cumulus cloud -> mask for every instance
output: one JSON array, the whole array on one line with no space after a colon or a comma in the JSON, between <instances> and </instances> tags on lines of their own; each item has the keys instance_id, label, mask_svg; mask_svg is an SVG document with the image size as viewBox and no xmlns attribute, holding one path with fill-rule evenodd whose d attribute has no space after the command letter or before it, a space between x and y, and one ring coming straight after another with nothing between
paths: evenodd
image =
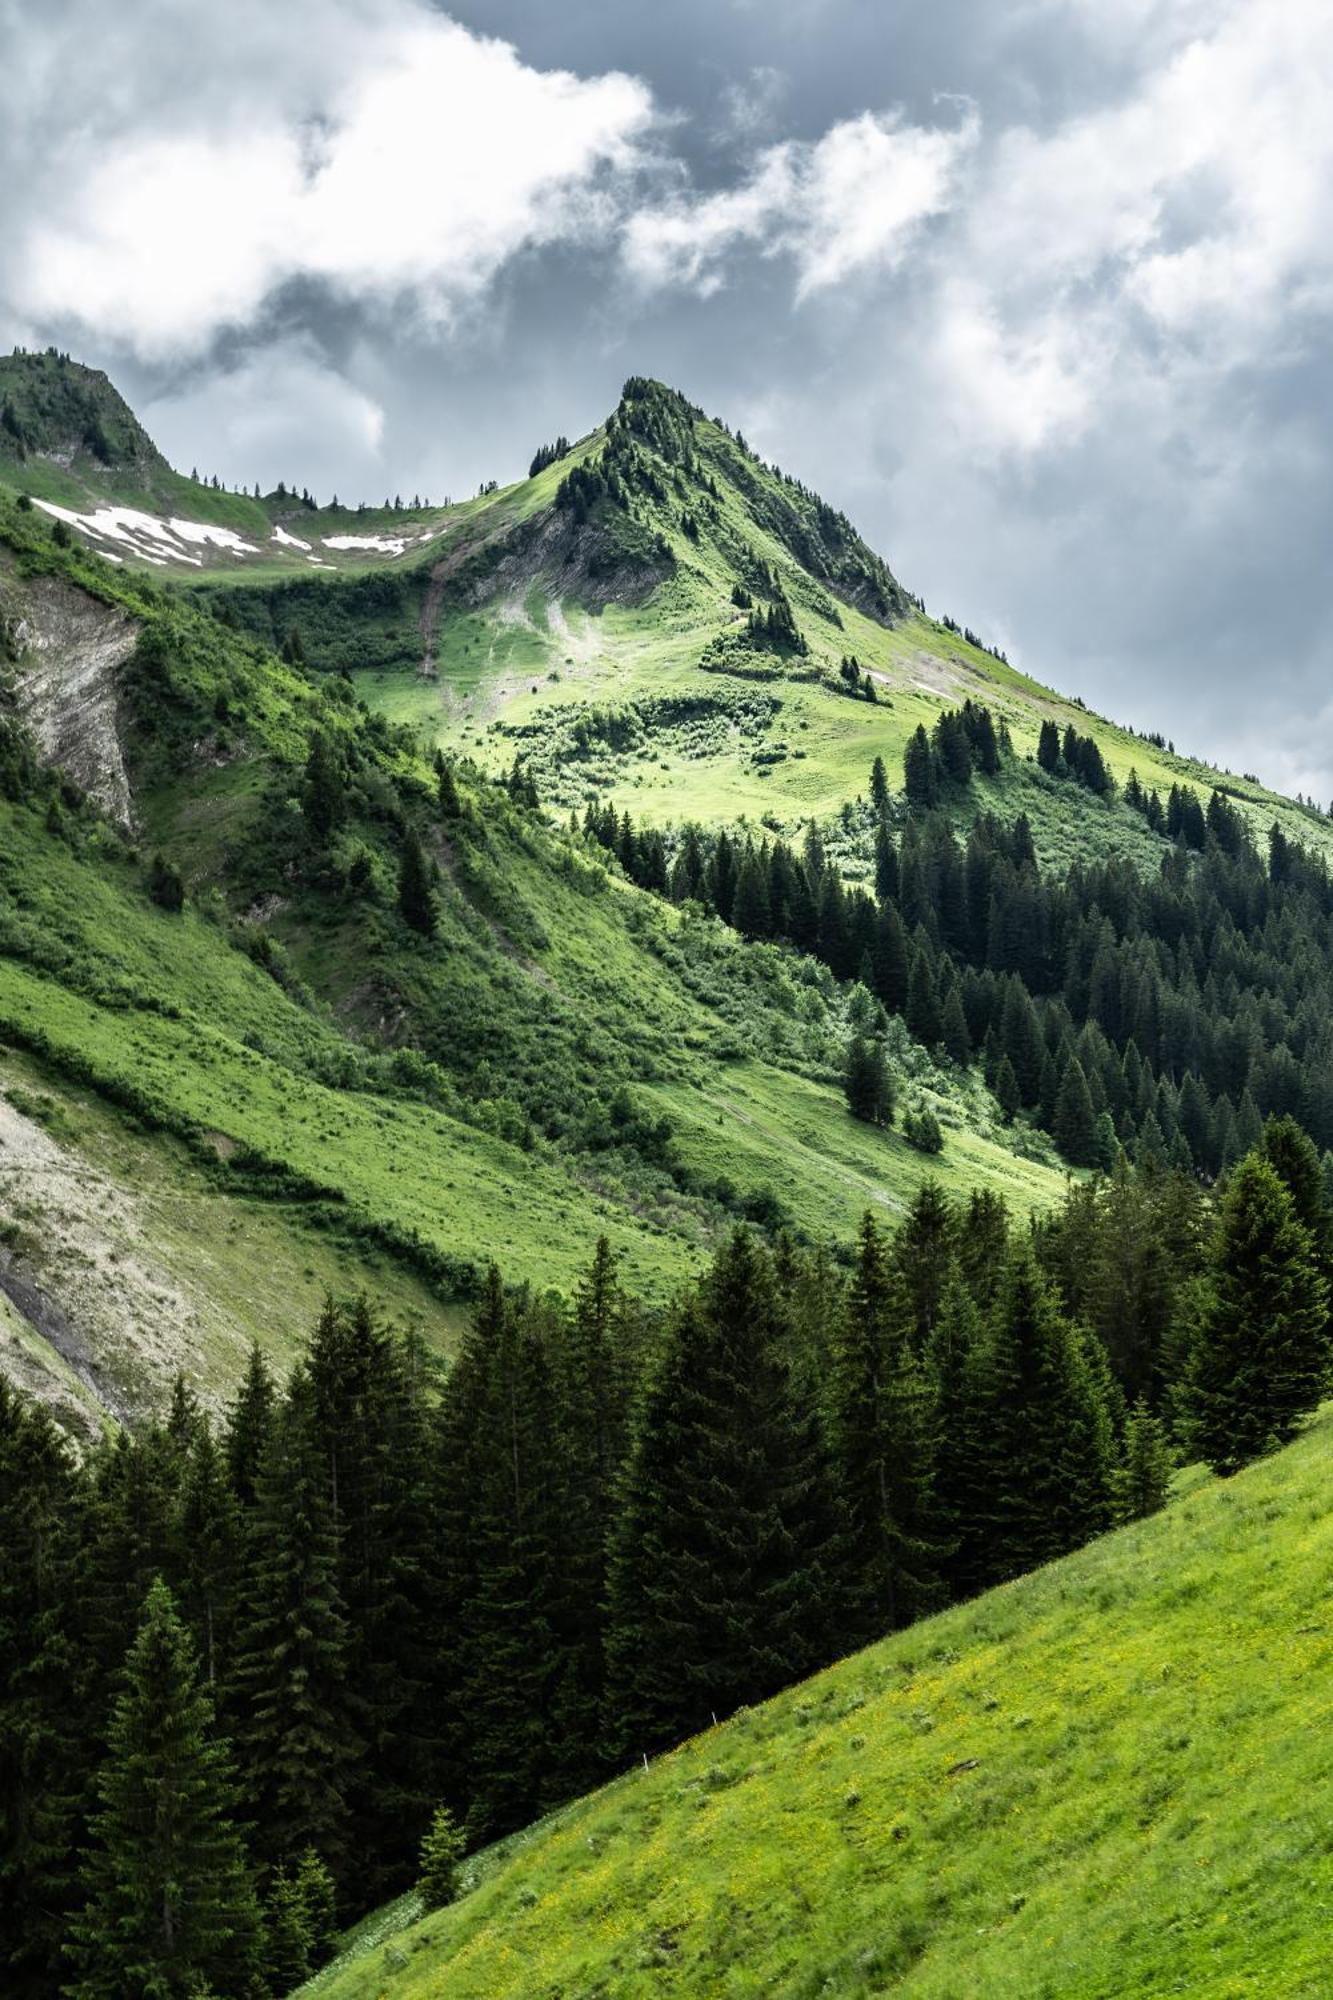
<instances>
[{"instance_id":1,"label":"cumulus cloud","mask_svg":"<svg viewBox=\"0 0 1333 2000\"><path fill-rule=\"evenodd\" d=\"M128 16L117 52L114 89L98 103L77 34L83 10L54 8L25 42L25 65L38 90L23 102L33 144L57 169L6 231L3 280L11 311L33 323L81 322L151 355L203 348L222 327L246 325L285 282L314 278L344 297L410 302L438 322L486 287L505 263L525 248L604 235L619 213L612 190L641 164L656 114L644 84L618 72L588 78L526 66L509 44L474 34L417 0L334 0L320 11L318 34L307 11L264 9L242 0L216 19L228 45L211 64L213 29L199 13L150 3ZM161 76L164 66L180 86L169 103L135 76ZM247 49L256 88L228 74L238 45ZM195 67L177 69L183 41L195 50Z\"/></svg>"},{"instance_id":2,"label":"cumulus cloud","mask_svg":"<svg viewBox=\"0 0 1333 2000\"><path fill-rule=\"evenodd\" d=\"M325 500L337 489L358 496L395 483L383 466L385 411L379 402L326 363L308 340L288 337L247 356L241 364L225 373L195 372L181 384L145 403L140 412L147 429L173 463L189 466L209 454L199 469L206 475L220 471L228 480L256 478L268 489L281 480L298 487L309 484Z\"/></svg>"},{"instance_id":3,"label":"cumulus cloud","mask_svg":"<svg viewBox=\"0 0 1333 2000\"><path fill-rule=\"evenodd\" d=\"M953 386L985 442L1028 450L1070 442L1108 414L1108 397L1142 393L1144 372L1171 377L1185 393L1234 369L1281 364L1325 322L1333 289L1333 15L1301 0L1272 8L1244 0L1212 13L1212 32L1190 35L1108 106L1078 113L1043 133L1019 125L995 135L952 239L938 293L940 325ZM1130 14L1194 14L1134 3Z\"/></svg>"},{"instance_id":4,"label":"cumulus cloud","mask_svg":"<svg viewBox=\"0 0 1333 2000\"><path fill-rule=\"evenodd\" d=\"M630 271L647 286L685 284L707 294L724 284L728 257L743 248L791 258L796 268L798 300L867 270L890 270L903 260L923 224L950 206L960 164L976 141L978 121L970 109L955 128L925 128L905 122L898 113L867 113L837 122L815 143L785 141L763 149L740 185L708 194L683 193L660 205L643 207L628 220L624 249Z\"/></svg>"},{"instance_id":5,"label":"cumulus cloud","mask_svg":"<svg viewBox=\"0 0 1333 2000\"><path fill-rule=\"evenodd\" d=\"M671 378L850 511L914 589L987 631L1048 681L1238 763L1333 791L1325 690L1333 681L1324 571L1333 522L1333 410L1327 353L1333 284L1333 16L1324 0L943 0L884 29L862 0L682 0L679 9L551 8L548 0L322 0L315 11L242 0L211 10L168 0L0 0L7 92L0 127L0 330L34 343L53 339L115 370L179 460L351 490L454 488L525 464L536 441L601 419L629 372Z\"/></svg>"}]
</instances>

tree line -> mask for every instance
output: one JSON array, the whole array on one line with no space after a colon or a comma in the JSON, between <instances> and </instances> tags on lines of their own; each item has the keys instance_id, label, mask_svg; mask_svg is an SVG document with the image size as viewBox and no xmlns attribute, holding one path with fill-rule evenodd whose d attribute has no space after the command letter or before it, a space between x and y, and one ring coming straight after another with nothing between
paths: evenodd
<instances>
[{"instance_id":1,"label":"tree line","mask_svg":"<svg viewBox=\"0 0 1333 2000\"><path fill-rule=\"evenodd\" d=\"M0 1879L6 1991L22 1997L285 1993L329 1950L336 1926L420 1878L440 1901L460 1854L897 1626L1048 1560L1164 1502L1174 1453L1198 1453L1224 1473L1291 1437L1328 1384L1330 1219L1317 1153L1293 1120L1274 1120L1218 1196L1158 1164L1087 1181L1038 1224L1017 1228L992 1193L955 1203L928 1181L895 1231L869 1215L841 1255L737 1229L668 1308L650 1312L623 1288L605 1242L571 1301L490 1278L442 1384L419 1344L384 1327L364 1302L326 1305L288 1381L278 1385L257 1350L219 1426L179 1381L162 1421L109 1437L78 1462L41 1406L0 1382L0 1762L8 1807Z\"/></svg>"},{"instance_id":2,"label":"tree line","mask_svg":"<svg viewBox=\"0 0 1333 2000\"><path fill-rule=\"evenodd\" d=\"M1058 872L1040 867L1028 818L976 813L964 837L954 823L971 775L1007 753L987 711L969 703L908 743L903 794L893 799L881 759L872 771L873 859L869 883L848 885L812 822L799 848L778 837L638 828L609 802L588 805L581 831L616 856L630 878L679 902L697 901L747 937L782 941L823 961L840 980L857 980L930 1051L961 1068L978 1062L1006 1120L1027 1119L1051 1135L1070 1164L1111 1168L1122 1152L1136 1160L1157 1159L1211 1181L1255 1146L1269 1115L1295 1116L1327 1153L1333 1142L1333 969L1324 943L1333 914L1333 884L1325 860L1273 827L1261 852L1236 806L1218 789L1203 807L1189 788L1174 788L1166 808L1131 777L1124 797L1174 831L1155 874L1119 857ZM1072 748L1085 784L1096 779L1079 737Z\"/></svg>"}]
</instances>

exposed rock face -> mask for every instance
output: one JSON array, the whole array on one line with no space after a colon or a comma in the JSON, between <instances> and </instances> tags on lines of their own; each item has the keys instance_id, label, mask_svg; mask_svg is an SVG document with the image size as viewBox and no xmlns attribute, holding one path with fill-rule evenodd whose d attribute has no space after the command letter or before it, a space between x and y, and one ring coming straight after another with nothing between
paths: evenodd
<instances>
[{"instance_id":1,"label":"exposed rock face","mask_svg":"<svg viewBox=\"0 0 1333 2000\"><path fill-rule=\"evenodd\" d=\"M138 624L121 609L103 604L55 577L39 577L14 587L0 580L0 610L7 650L16 667L15 690L21 715L31 729L43 760L63 766L78 784L126 830L133 825L133 803L118 727L117 669L137 644Z\"/></svg>"}]
</instances>

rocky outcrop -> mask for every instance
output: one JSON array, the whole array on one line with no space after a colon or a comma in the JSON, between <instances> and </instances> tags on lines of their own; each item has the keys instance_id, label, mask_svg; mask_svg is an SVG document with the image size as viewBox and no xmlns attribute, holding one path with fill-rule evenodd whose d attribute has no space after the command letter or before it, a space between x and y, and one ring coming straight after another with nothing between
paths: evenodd
<instances>
[{"instance_id":1,"label":"rocky outcrop","mask_svg":"<svg viewBox=\"0 0 1333 2000\"><path fill-rule=\"evenodd\" d=\"M43 760L62 767L115 821L128 830L133 826L133 801L121 743L117 671L136 645L139 626L124 610L101 603L58 577L40 577L17 583L0 576L0 620L20 714L30 728Z\"/></svg>"}]
</instances>

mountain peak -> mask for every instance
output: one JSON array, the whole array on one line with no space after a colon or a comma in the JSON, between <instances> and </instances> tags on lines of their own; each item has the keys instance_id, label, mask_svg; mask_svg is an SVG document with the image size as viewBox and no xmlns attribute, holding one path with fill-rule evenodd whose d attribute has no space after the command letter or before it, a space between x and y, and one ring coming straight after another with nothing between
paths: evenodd
<instances>
[{"instance_id":1,"label":"mountain peak","mask_svg":"<svg viewBox=\"0 0 1333 2000\"><path fill-rule=\"evenodd\" d=\"M32 457L51 460L65 468L128 472L144 477L166 467L159 451L104 372L86 366L51 347L39 353L20 349L0 359L0 456L22 461Z\"/></svg>"}]
</instances>

